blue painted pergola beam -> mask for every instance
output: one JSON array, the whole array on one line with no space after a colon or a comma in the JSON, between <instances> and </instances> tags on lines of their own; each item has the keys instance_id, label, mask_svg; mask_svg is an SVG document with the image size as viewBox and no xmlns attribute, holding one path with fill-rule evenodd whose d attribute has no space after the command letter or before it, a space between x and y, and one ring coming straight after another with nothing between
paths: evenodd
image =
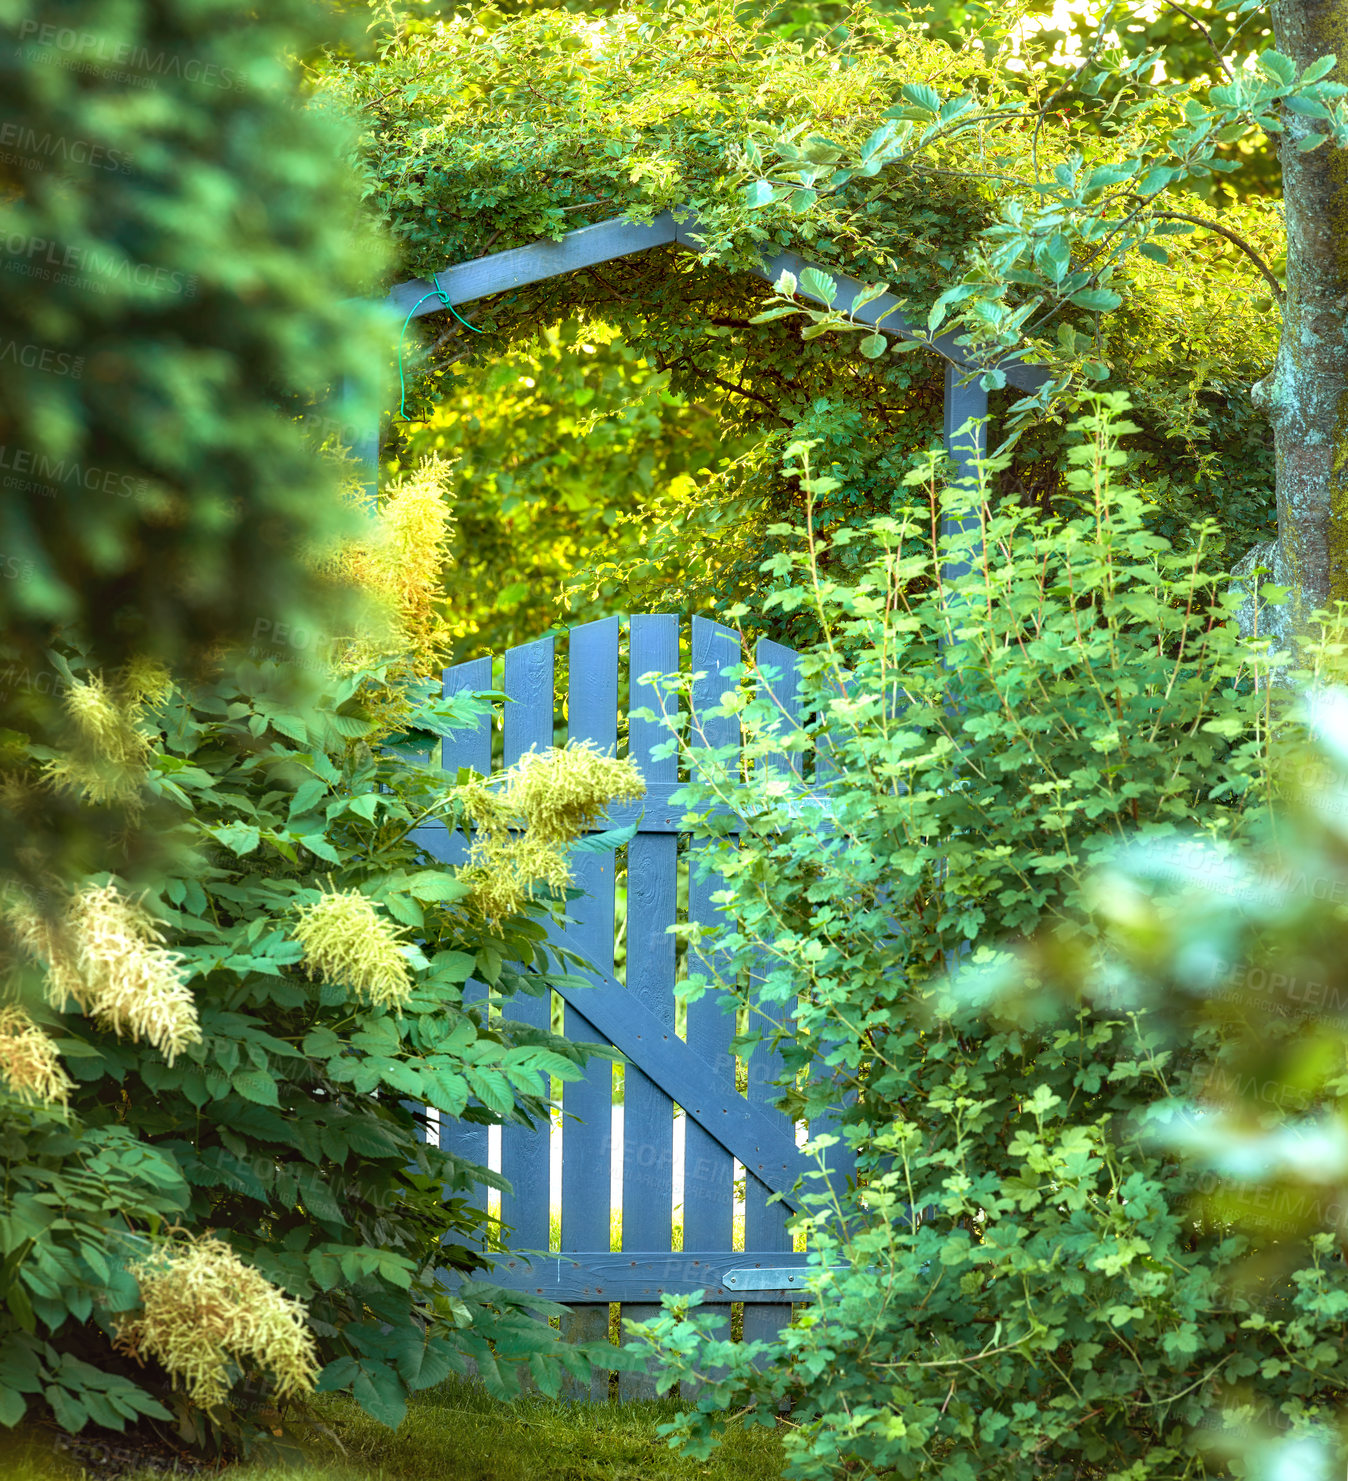
<instances>
[{"instance_id":1,"label":"blue painted pergola beam","mask_svg":"<svg viewBox=\"0 0 1348 1481\"><path fill-rule=\"evenodd\" d=\"M396 285L387 300L401 320L445 311L437 290L457 307L515 288L661 246L674 245L694 252L702 249L696 238L702 227L695 217L676 222L676 212L665 211L647 225L616 219L579 228L557 241L542 241L446 267L432 279L418 279ZM798 284L803 272L811 267L831 278L838 288L834 306L848 312L863 288L861 282L831 268L822 268L793 252L784 252L765 260L754 272L772 284L787 270L797 277L799 296L820 300ZM898 312L898 300L889 293L862 305L853 317L896 337L916 338L915 327ZM1050 376L1043 368L999 360L1010 384L1026 391L1038 391ZM933 340L934 347L964 374L978 368L952 335L942 335Z\"/></svg>"},{"instance_id":2,"label":"blue painted pergola beam","mask_svg":"<svg viewBox=\"0 0 1348 1481\"><path fill-rule=\"evenodd\" d=\"M510 290L669 244L698 253L700 224L695 215L667 210L645 224L616 219L578 228L557 241L541 241L448 266L431 279L416 279L396 285L385 300L399 322L444 311L444 300L459 307ZM988 399L978 372L989 367L969 360L967 350L950 334L938 336L931 344L945 358L944 435L946 450L957 467L956 482L971 481L984 451ZM803 286L802 276L811 267L833 280L836 292L834 306L849 314L864 284L832 268L823 268L790 251L764 259L754 271L768 283L776 283L784 271L796 276L798 296L824 301ZM914 339L920 335L899 310L897 298L887 293L855 309L854 319L895 337ZM996 361L1011 386L1030 393L1040 390L1050 377L1044 368L1020 363L1014 351ZM357 455L371 469L371 489L377 481L378 427L351 427L350 440ZM967 569L967 560L945 566L947 580ZM954 520L945 520L947 533L956 527Z\"/></svg>"}]
</instances>

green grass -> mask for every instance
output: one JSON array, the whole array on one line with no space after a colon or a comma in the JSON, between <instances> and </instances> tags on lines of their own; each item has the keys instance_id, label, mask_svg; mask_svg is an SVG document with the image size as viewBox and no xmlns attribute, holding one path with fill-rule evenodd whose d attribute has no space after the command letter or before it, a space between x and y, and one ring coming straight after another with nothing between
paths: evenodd
<instances>
[{"instance_id":1,"label":"green grass","mask_svg":"<svg viewBox=\"0 0 1348 1481\"><path fill-rule=\"evenodd\" d=\"M774 1432L733 1426L724 1445L705 1463L680 1460L668 1448L655 1427L673 1417L679 1406L673 1400L621 1403L565 1403L531 1395L509 1404L490 1399L478 1385L453 1380L439 1389L415 1397L403 1424L393 1433L367 1417L347 1398L333 1395L316 1401L317 1416L334 1431L346 1454L327 1441L308 1446L308 1462L292 1467L265 1463L241 1464L207 1476L220 1481L686 1481L779 1481L782 1457ZM0 1457L3 1481L79 1481L82 1469L49 1461L34 1448L18 1446ZM162 1481L161 1477L145 1471L135 1481Z\"/></svg>"}]
</instances>

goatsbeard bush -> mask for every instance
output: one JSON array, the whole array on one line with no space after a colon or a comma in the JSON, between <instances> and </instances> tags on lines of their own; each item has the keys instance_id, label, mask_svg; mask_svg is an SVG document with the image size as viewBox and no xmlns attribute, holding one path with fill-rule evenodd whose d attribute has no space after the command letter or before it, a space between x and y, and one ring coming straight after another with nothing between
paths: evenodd
<instances>
[{"instance_id":1,"label":"goatsbeard bush","mask_svg":"<svg viewBox=\"0 0 1348 1481\"><path fill-rule=\"evenodd\" d=\"M771 1424L784 1401L794 1409L785 1434L788 1477L1163 1478L1225 1473L1220 1443L1262 1416L1298 1434L1348 1381L1338 1324L1348 1307L1348 1272L1308 1235L1276 1272L1250 1277L1247 1235L1203 1203L1205 1169L1156 1137L1147 1119L1156 1105L1201 1097L1227 1042L1215 1026L1165 1014L1120 990L1098 907L1099 869L1125 845L1156 863L1235 852L1274 804L1273 754L1292 730L1283 687L1267 683L1274 656L1239 639L1231 594L1205 569L1206 528L1181 552L1149 530L1143 497L1121 483L1120 406L1104 396L1074 430L1075 518L1055 521L1005 504L985 511L986 489L946 493L944 533L936 506L871 526L874 545L847 581L810 529L795 531L797 552L770 561L769 611L812 605L826 637L789 671L745 675L710 715L739 715L750 765L699 744L699 725L671 719L693 776L685 794L700 818L703 867L720 875L724 926L694 946L716 971L689 978L690 998L715 986L750 1017L741 1048L767 1038L783 1058L780 1109L852 1148L857 1177L822 1180L795 1221L817 1259L812 1302L774 1344L725 1342L688 1298L666 1298L663 1315L633 1328L639 1350L658 1352L664 1382L703 1381L698 1407L668 1427L676 1445L703 1456L715 1441L715 1415L745 1408Z\"/></svg>"},{"instance_id":2,"label":"goatsbeard bush","mask_svg":"<svg viewBox=\"0 0 1348 1481\"><path fill-rule=\"evenodd\" d=\"M0 1426L48 1408L65 1430L170 1419L189 1443L232 1445L277 1428L276 1406L318 1391L349 1391L374 1418L396 1426L411 1393L469 1371L500 1396L514 1391L522 1373L554 1393L565 1371L587 1380L596 1344L565 1343L547 1320L561 1308L493 1286L489 1251L510 1235L488 1221L486 1187L505 1187L501 1177L438 1144L436 1120L547 1125L550 1078L574 1079L594 1051L509 1017L512 994L545 994L570 954L546 943L559 898L522 892L506 909L489 909L444 855L466 816L447 775L422 758L449 729L477 722L482 702L469 694L441 700L438 682L399 679L396 664L329 676L318 700L301 706L283 664L234 660L214 676L147 698L135 715L141 820L159 845L126 849L106 871L76 886L40 878L0 899L5 955L0 1037ZM75 658L57 661L75 707L106 690ZM632 779L605 773L586 794L595 810ZM389 734L391 686L408 729ZM490 987L494 1003L464 990L470 978Z\"/></svg>"}]
</instances>

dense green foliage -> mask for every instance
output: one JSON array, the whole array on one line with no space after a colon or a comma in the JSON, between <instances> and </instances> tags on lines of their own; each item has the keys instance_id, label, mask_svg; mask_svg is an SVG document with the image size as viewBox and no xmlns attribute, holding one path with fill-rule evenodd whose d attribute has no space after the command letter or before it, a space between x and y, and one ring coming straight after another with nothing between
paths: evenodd
<instances>
[{"instance_id":1,"label":"dense green foliage","mask_svg":"<svg viewBox=\"0 0 1348 1481\"><path fill-rule=\"evenodd\" d=\"M575 1077L588 1051L463 1004L463 984L472 973L502 995L545 992L556 960L543 954L543 906L489 928L465 884L425 849L430 821L456 817L439 774L405 749L473 716L476 702L418 695L417 732L372 753L366 696L379 693L379 672L328 682L322 703L306 717L290 712L281 664L267 660L167 697L143 725L154 741L144 781L145 830L161 839L158 856L124 858L116 882L151 913L179 958L201 1033L172 1059L94 1016L52 1010L50 978L14 944L13 978L75 1078L68 1109L16 1101L14 1081L1 1090L0 1156L7 1196L0 1222L0 1423L15 1424L29 1402L47 1402L61 1426L108 1425L173 1404L185 1438L203 1440L211 1421L237 1430L267 1397L274 1374L248 1370L224 1410L195 1408L154 1365L143 1373L109 1346L120 1317L135 1313L141 1296L128 1264L154 1252L168 1225L218 1232L249 1265L306 1305L326 1389L345 1389L384 1423L397 1424L408 1395L472 1361L493 1392L508 1392L520 1363L548 1390L566 1366L588 1374L586 1351L568 1346L519 1299L482 1281L485 1215L474 1206L473 1183L501 1181L425 1140L425 1106L476 1122L547 1119L548 1076ZM295 911L335 892L357 890L379 919L346 934L346 971L309 971ZM401 1001L379 1001L360 974L361 953L396 925L404 939L391 958L411 989ZM81 677L62 668L67 695ZM445 1288L436 1272L464 1277Z\"/></svg>"},{"instance_id":2,"label":"dense green foliage","mask_svg":"<svg viewBox=\"0 0 1348 1481\"><path fill-rule=\"evenodd\" d=\"M299 560L303 540L353 528L332 464L313 457L314 436L332 435L331 422L307 432L298 418L347 378L354 405L372 405L376 359L390 332L375 309L342 301L369 294L386 256L360 215L357 190L345 160L350 130L331 111L304 107L292 54L333 39L334 18L309 0L279 0L241 23L237 7L220 3L66 0L55 6L15 1L0 14L0 425L5 494L0 504L0 618L5 724L50 743L58 714L41 657L58 626L68 641L90 643L110 668L133 653L189 662L217 643L252 639L259 625L340 625L332 591ZM73 848L88 824L72 812L44 846ZM0 846L6 869L22 841L4 829ZM92 866L87 856L68 861L73 874Z\"/></svg>"},{"instance_id":3,"label":"dense green foliage","mask_svg":"<svg viewBox=\"0 0 1348 1481\"><path fill-rule=\"evenodd\" d=\"M696 558L679 533L689 510L705 497L699 485L753 446L727 438L714 403L698 402L669 390L669 379L600 323L548 328L535 343L518 345L498 363L472 366L441 383L441 400L425 428L411 428L403 458L436 451L453 466L455 533L451 549L453 597L448 614L459 658L535 639L562 616L573 624L627 605L633 590L652 590L651 571L680 584L688 579L679 562Z\"/></svg>"},{"instance_id":4,"label":"dense green foliage","mask_svg":"<svg viewBox=\"0 0 1348 1481\"><path fill-rule=\"evenodd\" d=\"M1271 447L1247 389L1269 366L1277 327L1265 281L1231 241L1153 217L1102 252L1086 218L1134 197L1085 183L1098 163L1117 185L1146 164L1162 124L1177 125L1180 99L1154 96L1122 60L1109 75L1152 110L1107 134L1025 109L1023 81L988 64L980 47L956 52L915 32L858 23L843 41L805 45L716 7L673 15L621 10L587 20L551 10L502 21L490 13L443 23L403 17L376 66L333 65L324 85L360 116L373 201L393 228L404 277L621 214L637 219L683 204L704 224L701 255L661 249L509 293L474 308L482 336L443 335L434 314L425 322L435 337L422 394L434 397L442 358L493 361L546 326L578 317L608 324L688 398L724 392L718 408L726 432L759 445L728 477L709 480L676 528L682 545L701 548L629 586L628 603L707 607L752 590L772 522L798 515L798 492L779 464L784 445L808 437L837 481L816 512L825 532L905 507L904 475L940 433L941 361L927 355L866 357L856 340L787 320L755 324L764 289L737 269L762 251L794 247L824 267L891 284L911 321L925 324L944 288L968 278L965 299L941 307L947 326L1003 348L1026 336L1068 376L1130 387L1139 431L1128 440L1135 482L1145 485L1163 531L1182 541L1193 518L1213 516L1233 550L1242 550L1270 522ZM1063 428L1048 414L1023 429L1002 492L1047 508L1062 489ZM1275 213L1254 204L1240 210L1240 230L1266 258L1277 258ZM1210 131L1198 130L1189 161L1168 172L1176 210L1194 206L1177 182L1204 176ZM1013 393L994 392L994 413L1008 415ZM1048 225L1054 208L1081 226ZM1089 159L1075 174L1067 163L1075 149ZM938 123L936 108L971 100ZM701 522L725 521L703 539Z\"/></svg>"},{"instance_id":5,"label":"dense green foliage","mask_svg":"<svg viewBox=\"0 0 1348 1481\"><path fill-rule=\"evenodd\" d=\"M911 557L896 523L873 531L889 552L848 585L821 575L815 549L769 560L773 607L815 603L829 639L801 659L806 726L788 725L772 701L730 691L759 764L747 781L692 751L699 778L689 789L712 841L727 828L714 803L739 817L738 841L707 845L733 921L701 947L731 999L784 1057L782 1107L820 1131L841 1098L864 1186L818 1193L811 1217L817 1303L773 1344L736 1346L706 1337L707 1323L674 1297L644 1336L677 1375L725 1371L673 1433L704 1454L718 1413L790 1400L797 1427L787 1432L788 1477L882 1475L1002 1478L1088 1476L1177 1478L1224 1472L1207 1445L1238 1441L1253 1421L1302 1429L1348 1389L1337 1324L1348 1305L1348 1273L1311 1215L1255 1273L1231 1218L1198 1207L1204 1170L1157 1136L1157 1118L1204 1091L1242 1047L1164 996L1143 999L1090 953L1102 941L1100 869L1127 847L1164 882L1188 849L1220 857L1254 829L1268 803L1268 688L1255 689L1220 586L1202 573L1198 550L1180 554L1146 528L1139 498L1119 482L1116 410L1105 405L1081 424L1070 475L1079 513L1063 523L1003 512L986 522L986 553L967 574L912 600L919 558L928 577L971 547L967 532ZM825 742L828 765L804 779L822 803L802 806L797 772ZM1112 900L1145 954L1157 941L1124 900Z\"/></svg>"}]
</instances>

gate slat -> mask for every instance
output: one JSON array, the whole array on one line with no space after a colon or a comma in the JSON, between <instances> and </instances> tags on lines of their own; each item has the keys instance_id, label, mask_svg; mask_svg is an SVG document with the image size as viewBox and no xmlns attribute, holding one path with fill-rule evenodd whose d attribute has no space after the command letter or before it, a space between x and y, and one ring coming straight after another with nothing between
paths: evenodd
<instances>
[{"instance_id":1,"label":"gate slat","mask_svg":"<svg viewBox=\"0 0 1348 1481\"><path fill-rule=\"evenodd\" d=\"M491 711L487 708L473 726L454 731L442 738L441 765L452 778L460 768L469 768L485 776L491 769ZM440 1127L440 1145L452 1154L484 1167L488 1165L488 1126L442 1115ZM463 692L485 692L491 689L491 659L483 657L446 669L443 674L442 691L446 697ZM467 841L459 831L449 835L439 832L444 861L451 866L460 866L466 859ZM487 990L484 983L471 979L464 985L462 1001L465 1007L486 1006ZM486 1188L476 1183L469 1203L480 1211L486 1209Z\"/></svg>"},{"instance_id":2,"label":"gate slat","mask_svg":"<svg viewBox=\"0 0 1348 1481\"><path fill-rule=\"evenodd\" d=\"M612 1065L606 1060L591 1063L584 1079L563 1085L561 1250L609 1250L612 1152ZM588 740L607 752L616 750L620 621L615 617L577 627L569 635L568 736L571 741ZM575 855L573 873L575 884L584 894L569 903L565 943L605 975L613 972L615 853L610 851ZM563 1323L563 1331L570 1340L591 1341L605 1337L610 1313L606 1304L574 1307ZM565 1034L574 1040L593 1039L587 1025L569 1005L565 1011ZM608 1396L608 1372L597 1368L592 1373L589 1396L600 1401ZM582 1397L574 1380L566 1379L568 1397Z\"/></svg>"},{"instance_id":3,"label":"gate slat","mask_svg":"<svg viewBox=\"0 0 1348 1481\"><path fill-rule=\"evenodd\" d=\"M759 1178L746 1171L745 1208L745 1238L746 1250L784 1252L792 1250L792 1239L787 1227L789 1211L782 1202L770 1203L771 1191ZM770 693L782 713L780 734L802 719L799 656L792 650L765 638L757 644L756 658L759 669L766 665L776 672L758 677L759 688ZM772 1107L781 1090L773 1082L785 1071L780 1053L764 1042L755 1048L748 1064L747 1099L775 1119L787 1136L794 1136L794 1127L789 1118ZM791 1303L745 1305L743 1317L743 1341L775 1340L792 1319ZM765 770L801 772L801 756L765 757ZM792 1012L791 1003L763 1003L764 1011L777 1021Z\"/></svg>"},{"instance_id":4,"label":"gate slat","mask_svg":"<svg viewBox=\"0 0 1348 1481\"><path fill-rule=\"evenodd\" d=\"M536 642L507 650L504 660L504 691L507 696L503 721L503 761L507 769L531 749L546 750L553 745L554 684L554 653L551 635ZM501 1195L502 1222L515 1231L508 1237L512 1249L547 1250L549 1246L549 1137L519 1125L505 1125L501 1134L501 1171L512 1187ZM550 1025L550 1001L516 995L505 1005L510 1018L547 1030ZM548 1082L543 1080L543 1094L548 1094Z\"/></svg>"},{"instance_id":5,"label":"gate slat","mask_svg":"<svg viewBox=\"0 0 1348 1481\"><path fill-rule=\"evenodd\" d=\"M674 1025L675 940L668 932L676 920L678 835L639 833L628 846L627 954L626 989L671 1029ZM623 1162L623 1249L629 1251L666 1251L672 1247L673 1165L673 1101L631 1062L625 1070ZM629 711L648 708L659 715L661 697L657 688L639 683L642 674L679 671L679 621L675 615L631 617ZM662 723L629 716L629 756L637 762L648 782L675 783L678 779L678 756L654 760L650 751L672 737ZM654 1374L622 1372L618 1387L622 1399L656 1397ZM622 1315L638 1321L656 1316L661 1308L638 1303L624 1306Z\"/></svg>"},{"instance_id":6,"label":"gate slat","mask_svg":"<svg viewBox=\"0 0 1348 1481\"><path fill-rule=\"evenodd\" d=\"M805 718L800 691L799 657L791 650L766 639L759 642L757 653L758 664L767 663L783 672L783 678L772 682L772 692L784 711L799 721ZM856 1176L856 1158L850 1147L841 1140L825 1154L825 1166L830 1175L830 1183ZM832 739L826 735L818 739L814 767L815 786L823 792L839 772L832 759ZM835 1116L827 1116L809 1131L839 1135ZM802 767L803 755L790 757L790 768L799 775ZM819 815L821 826L828 820L822 810Z\"/></svg>"},{"instance_id":7,"label":"gate slat","mask_svg":"<svg viewBox=\"0 0 1348 1481\"><path fill-rule=\"evenodd\" d=\"M686 1117L684 1172L684 1250L732 1249L734 1159L707 1133ZM717 705L727 684L722 675L742 661L739 634L708 619L694 617L691 627L692 673L704 675L692 682L692 745L713 748L738 744L741 728L735 715L712 718L704 713ZM735 1018L719 1007L720 994L713 990L687 1007L687 1043L711 1068L732 1096L735 1092L735 1060L729 1048L735 1032ZM698 878L695 870L689 889L689 920L714 927L722 919L711 898L724 884L716 873ZM714 974L715 961L693 959L689 964L690 973ZM711 1306L707 1309L729 1320L729 1306Z\"/></svg>"}]
</instances>

